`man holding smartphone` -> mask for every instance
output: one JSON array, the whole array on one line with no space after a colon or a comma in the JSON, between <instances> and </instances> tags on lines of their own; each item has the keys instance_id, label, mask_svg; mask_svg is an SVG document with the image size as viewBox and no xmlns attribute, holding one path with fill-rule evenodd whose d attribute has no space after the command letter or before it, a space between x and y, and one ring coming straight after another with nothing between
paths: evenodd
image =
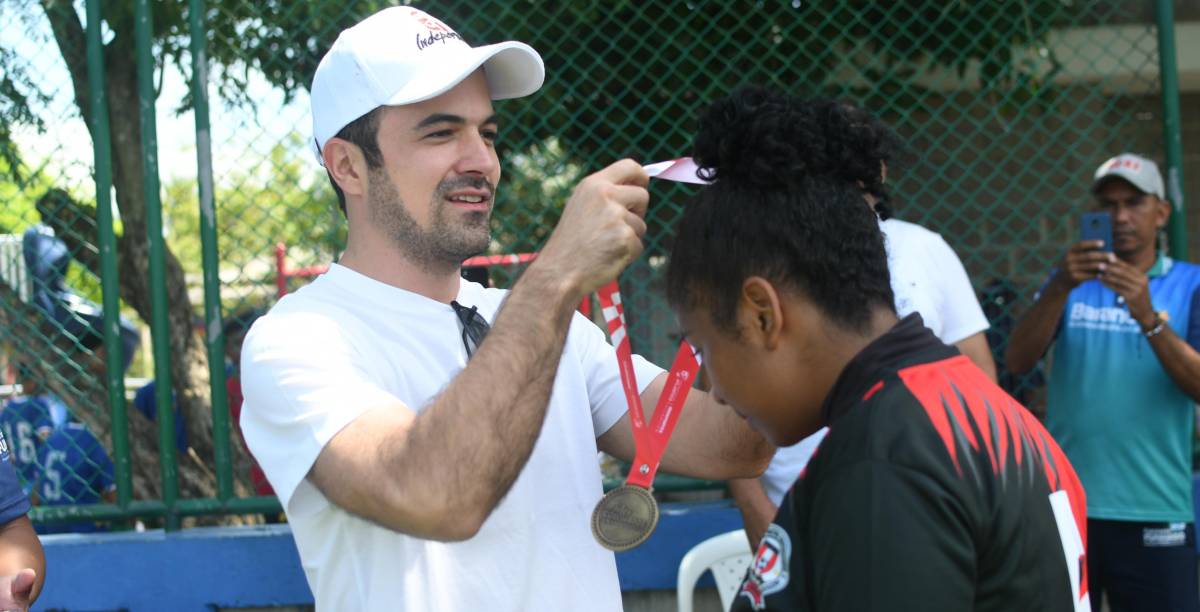
<instances>
[{"instance_id":1,"label":"man holding smartphone","mask_svg":"<svg viewBox=\"0 0 1200 612\"><path fill-rule=\"evenodd\" d=\"M1156 163L1128 152L1108 160L1096 170L1092 188L1098 210L1111 214L1112 244L1086 238L1071 246L1011 335L1006 356L1012 372L1028 371L1054 345L1048 388L1046 425L1075 467L1088 495L1088 580L1094 610L1099 610L1101 598L1106 592L1111 610L1200 610L1192 498L1192 458L1195 401L1200 401L1200 266L1172 260L1159 250L1158 237L1171 212Z\"/></svg>"}]
</instances>

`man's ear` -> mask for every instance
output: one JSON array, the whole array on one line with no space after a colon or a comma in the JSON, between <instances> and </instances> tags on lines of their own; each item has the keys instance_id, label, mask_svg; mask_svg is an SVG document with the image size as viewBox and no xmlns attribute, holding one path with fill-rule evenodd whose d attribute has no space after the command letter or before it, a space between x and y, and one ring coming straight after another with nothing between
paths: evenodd
<instances>
[{"instance_id":1,"label":"man's ear","mask_svg":"<svg viewBox=\"0 0 1200 612\"><path fill-rule=\"evenodd\" d=\"M753 276L744 280L738 303L738 312L739 326L746 341L760 345L769 350L774 350L780 343L783 331L783 312L779 294L776 287L769 281L761 277Z\"/></svg>"},{"instance_id":2,"label":"man's ear","mask_svg":"<svg viewBox=\"0 0 1200 612\"><path fill-rule=\"evenodd\" d=\"M356 145L346 140L334 136L328 140L322 149L322 157L327 171L345 195L362 197L365 193L368 178L366 160L360 148Z\"/></svg>"},{"instance_id":3,"label":"man's ear","mask_svg":"<svg viewBox=\"0 0 1200 612\"><path fill-rule=\"evenodd\" d=\"M1168 200L1161 198L1157 198L1158 206L1156 211L1157 217L1157 228L1161 230L1165 227L1172 212L1172 208L1171 204Z\"/></svg>"}]
</instances>

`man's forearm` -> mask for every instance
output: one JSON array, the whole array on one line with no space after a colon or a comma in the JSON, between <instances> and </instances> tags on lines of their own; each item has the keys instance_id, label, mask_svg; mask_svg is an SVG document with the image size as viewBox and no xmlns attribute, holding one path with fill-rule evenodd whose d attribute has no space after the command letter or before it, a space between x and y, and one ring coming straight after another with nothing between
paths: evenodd
<instances>
[{"instance_id":1,"label":"man's forearm","mask_svg":"<svg viewBox=\"0 0 1200 612\"><path fill-rule=\"evenodd\" d=\"M1057 275L1048 284L1040 297L1018 322L1009 338L1006 354L1006 367L1010 372L1021 373L1032 369L1047 349L1052 341L1068 297L1071 291L1061 283Z\"/></svg>"},{"instance_id":2,"label":"man's forearm","mask_svg":"<svg viewBox=\"0 0 1200 612\"><path fill-rule=\"evenodd\" d=\"M507 298L487 336L466 367L415 420L401 452L392 454L398 481L414 499L442 500L440 505L459 513L469 532L478 528L507 492L525 464L540 433L553 383L578 295L557 278L546 278L531 267Z\"/></svg>"},{"instance_id":3,"label":"man's forearm","mask_svg":"<svg viewBox=\"0 0 1200 612\"><path fill-rule=\"evenodd\" d=\"M778 510L767 495L759 479L735 479L728 481L728 488L742 516L745 530L752 550L757 549L768 526L775 516Z\"/></svg>"},{"instance_id":4,"label":"man's forearm","mask_svg":"<svg viewBox=\"0 0 1200 612\"><path fill-rule=\"evenodd\" d=\"M661 469L668 473L715 480L725 480L733 478L756 478L765 470L776 450L762 435L752 429L747 422L727 406L718 404L709 393L694 391L688 395L675 432L663 455ZM609 448L603 449L617 457L633 459L632 438L622 432L623 445L611 445L613 436L607 434L602 440ZM666 376L662 375L644 389L641 396L644 406L655 406L664 388Z\"/></svg>"},{"instance_id":5,"label":"man's forearm","mask_svg":"<svg viewBox=\"0 0 1200 612\"><path fill-rule=\"evenodd\" d=\"M1168 326L1164 324L1162 331L1154 336L1148 339L1150 344L1163 367L1172 381L1194 401L1200 402L1200 354Z\"/></svg>"}]
</instances>

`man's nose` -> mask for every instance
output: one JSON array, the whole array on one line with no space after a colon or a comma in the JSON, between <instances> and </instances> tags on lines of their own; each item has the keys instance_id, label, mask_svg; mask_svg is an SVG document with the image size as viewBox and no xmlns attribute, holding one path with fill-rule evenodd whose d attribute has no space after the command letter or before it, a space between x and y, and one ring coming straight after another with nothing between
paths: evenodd
<instances>
[{"instance_id":1,"label":"man's nose","mask_svg":"<svg viewBox=\"0 0 1200 612\"><path fill-rule=\"evenodd\" d=\"M1125 225L1131 223L1131 208L1124 204L1118 204L1112 208L1111 212L1114 224L1118 224Z\"/></svg>"},{"instance_id":2,"label":"man's nose","mask_svg":"<svg viewBox=\"0 0 1200 612\"><path fill-rule=\"evenodd\" d=\"M464 137L460 143L458 160L455 169L459 174L480 174L491 177L499 166L498 159L493 145L480 134L475 134Z\"/></svg>"}]
</instances>

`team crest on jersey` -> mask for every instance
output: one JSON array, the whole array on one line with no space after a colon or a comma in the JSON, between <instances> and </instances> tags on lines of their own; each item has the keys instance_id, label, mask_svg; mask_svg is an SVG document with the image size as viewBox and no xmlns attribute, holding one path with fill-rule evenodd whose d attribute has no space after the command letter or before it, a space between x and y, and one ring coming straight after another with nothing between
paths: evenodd
<instances>
[{"instance_id":1,"label":"team crest on jersey","mask_svg":"<svg viewBox=\"0 0 1200 612\"><path fill-rule=\"evenodd\" d=\"M765 609L765 596L784 590L789 583L789 570L792 545L788 533L778 524L770 524L756 553L747 578L742 587L740 594L748 599L755 610Z\"/></svg>"}]
</instances>

